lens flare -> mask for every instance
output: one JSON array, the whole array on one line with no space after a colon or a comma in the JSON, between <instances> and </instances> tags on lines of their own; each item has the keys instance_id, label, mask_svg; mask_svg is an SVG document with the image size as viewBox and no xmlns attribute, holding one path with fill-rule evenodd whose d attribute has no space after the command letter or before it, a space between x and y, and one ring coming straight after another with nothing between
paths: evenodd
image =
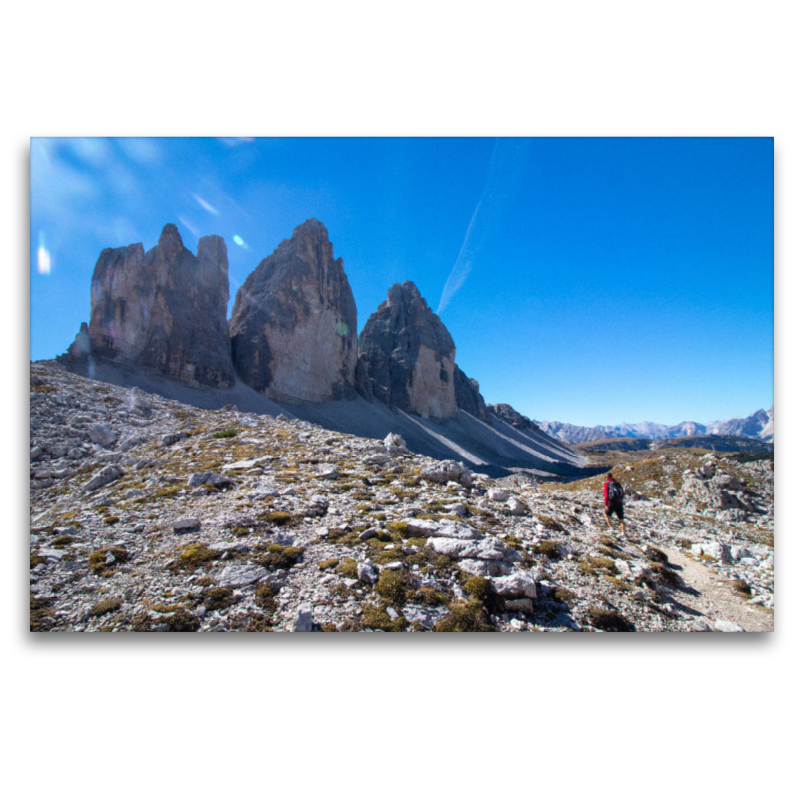
<instances>
[{"instance_id":1,"label":"lens flare","mask_svg":"<svg viewBox=\"0 0 800 800\"><path fill-rule=\"evenodd\" d=\"M232 237L235 244L242 248L246 250L250 250L250 246L242 239L242 237L237 234Z\"/></svg>"},{"instance_id":2,"label":"lens flare","mask_svg":"<svg viewBox=\"0 0 800 800\"><path fill-rule=\"evenodd\" d=\"M194 193L192 193L192 196L203 209L215 216L219 216L219 211L215 208L209 203L201 197Z\"/></svg>"},{"instance_id":3,"label":"lens flare","mask_svg":"<svg viewBox=\"0 0 800 800\"><path fill-rule=\"evenodd\" d=\"M49 275L51 271L52 263L51 255L46 246L43 234L40 234L37 252L37 269L40 275Z\"/></svg>"},{"instance_id":4,"label":"lens flare","mask_svg":"<svg viewBox=\"0 0 800 800\"><path fill-rule=\"evenodd\" d=\"M337 334L344 337L348 335L349 329L348 325L345 322L341 321L336 323L335 328Z\"/></svg>"}]
</instances>

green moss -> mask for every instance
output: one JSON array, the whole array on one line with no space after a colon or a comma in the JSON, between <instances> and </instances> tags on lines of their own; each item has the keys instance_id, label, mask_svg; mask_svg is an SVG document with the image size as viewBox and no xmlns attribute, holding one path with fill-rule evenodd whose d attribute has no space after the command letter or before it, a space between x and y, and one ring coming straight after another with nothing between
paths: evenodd
<instances>
[{"instance_id":1,"label":"green moss","mask_svg":"<svg viewBox=\"0 0 800 800\"><path fill-rule=\"evenodd\" d=\"M384 598L392 604L400 606L406 602L409 587L410 577L406 570L383 570L375 586L375 592L380 596Z\"/></svg>"},{"instance_id":2,"label":"green moss","mask_svg":"<svg viewBox=\"0 0 800 800\"><path fill-rule=\"evenodd\" d=\"M496 629L490 624L482 603L476 598L471 598L465 603L458 602L450 605L448 615L436 624L434 631L439 632L490 632Z\"/></svg>"},{"instance_id":3,"label":"green moss","mask_svg":"<svg viewBox=\"0 0 800 800\"><path fill-rule=\"evenodd\" d=\"M259 558L259 562L261 565L271 569L288 569L295 565L303 556L303 548L273 544L267 547L267 553Z\"/></svg>"},{"instance_id":4,"label":"green moss","mask_svg":"<svg viewBox=\"0 0 800 800\"><path fill-rule=\"evenodd\" d=\"M335 572L347 578L357 578L357 562L352 558L346 558L336 567Z\"/></svg>"},{"instance_id":5,"label":"green moss","mask_svg":"<svg viewBox=\"0 0 800 800\"><path fill-rule=\"evenodd\" d=\"M391 521L386 524L386 529L392 532L398 533L404 537L408 536L408 526L406 522L402 521Z\"/></svg>"},{"instance_id":6,"label":"green moss","mask_svg":"<svg viewBox=\"0 0 800 800\"><path fill-rule=\"evenodd\" d=\"M96 573L102 576L106 576L113 573L119 564L124 563L128 560L128 554L123 548L117 547L100 548L89 555L88 562L89 568ZM115 562L110 565L106 564L106 559L109 552L114 556Z\"/></svg>"},{"instance_id":7,"label":"green moss","mask_svg":"<svg viewBox=\"0 0 800 800\"><path fill-rule=\"evenodd\" d=\"M51 615L51 602L52 598L37 598L30 594L30 630L34 632L42 632L50 630L55 625L55 620Z\"/></svg>"},{"instance_id":8,"label":"green moss","mask_svg":"<svg viewBox=\"0 0 800 800\"><path fill-rule=\"evenodd\" d=\"M568 589L564 588L557 588L552 596L559 602L569 606L571 602L576 599L577 595Z\"/></svg>"},{"instance_id":9,"label":"green moss","mask_svg":"<svg viewBox=\"0 0 800 800\"><path fill-rule=\"evenodd\" d=\"M476 576L472 576L465 581L464 586L464 591L471 597L482 601L487 598L491 584L487 578Z\"/></svg>"},{"instance_id":10,"label":"green moss","mask_svg":"<svg viewBox=\"0 0 800 800\"><path fill-rule=\"evenodd\" d=\"M262 582L257 585L255 592L255 602L263 609L267 612L271 624L272 617L277 610L277 603L274 598L275 596L275 588L269 582Z\"/></svg>"},{"instance_id":11,"label":"green moss","mask_svg":"<svg viewBox=\"0 0 800 800\"><path fill-rule=\"evenodd\" d=\"M95 604L89 612L91 616L100 616L118 610L122 604L122 599L118 597L105 599Z\"/></svg>"},{"instance_id":12,"label":"green moss","mask_svg":"<svg viewBox=\"0 0 800 800\"><path fill-rule=\"evenodd\" d=\"M216 439L231 438L237 436L237 430L234 428L230 428L222 431L216 432L212 434L212 438Z\"/></svg>"},{"instance_id":13,"label":"green moss","mask_svg":"<svg viewBox=\"0 0 800 800\"><path fill-rule=\"evenodd\" d=\"M557 560L562 557L558 548L558 544L553 540L544 540L533 545L531 549L535 554L545 556L551 560Z\"/></svg>"},{"instance_id":14,"label":"green moss","mask_svg":"<svg viewBox=\"0 0 800 800\"><path fill-rule=\"evenodd\" d=\"M416 602L426 606L436 606L445 604L449 599L445 594L430 587L422 587L417 590L412 599Z\"/></svg>"},{"instance_id":15,"label":"green moss","mask_svg":"<svg viewBox=\"0 0 800 800\"><path fill-rule=\"evenodd\" d=\"M289 512L281 511L272 511L259 514L257 518L261 521L280 527L289 525L293 520L293 516Z\"/></svg>"},{"instance_id":16,"label":"green moss","mask_svg":"<svg viewBox=\"0 0 800 800\"><path fill-rule=\"evenodd\" d=\"M179 569L194 570L219 558L220 554L212 550L204 543L194 543L185 547L178 556L176 565Z\"/></svg>"},{"instance_id":17,"label":"green moss","mask_svg":"<svg viewBox=\"0 0 800 800\"><path fill-rule=\"evenodd\" d=\"M231 530L232 534L236 536L242 537L250 535L250 529L246 527L240 526L234 526Z\"/></svg>"},{"instance_id":18,"label":"green moss","mask_svg":"<svg viewBox=\"0 0 800 800\"><path fill-rule=\"evenodd\" d=\"M386 611L387 606L377 606L370 604L366 604L362 607L361 616L361 621L363 626L367 628L376 629L388 632L401 632L407 625L407 621L403 616L399 616L396 620L392 620L389 616Z\"/></svg>"},{"instance_id":19,"label":"green moss","mask_svg":"<svg viewBox=\"0 0 800 800\"><path fill-rule=\"evenodd\" d=\"M212 611L230 607L234 603L233 591L226 587L214 587L206 590L203 594L203 603L208 611Z\"/></svg>"},{"instance_id":20,"label":"green moss","mask_svg":"<svg viewBox=\"0 0 800 800\"><path fill-rule=\"evenodd\" d=\"M240 629L246 632L273 632L271 615L265 615L255 614L250 616L247 622L243 628Z\"/></svg>"}]
</instances>

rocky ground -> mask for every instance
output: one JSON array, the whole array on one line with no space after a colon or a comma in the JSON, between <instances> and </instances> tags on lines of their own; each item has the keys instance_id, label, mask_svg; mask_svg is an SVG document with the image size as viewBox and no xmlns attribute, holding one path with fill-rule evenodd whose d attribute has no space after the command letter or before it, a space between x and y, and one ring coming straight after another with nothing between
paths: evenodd
<instances>
[{"instance_id":1,"label":"rocky ground","mask_svg":"<svg viewBox=\"0 0 800 800\"><path fill-rule=\"evenodd\" d=\"M740 461L711 454L677 451L619 464L618 476L627 490L627 536L608 529L602 514L601 475L572 484L540 484L521 473L496 481L451 461L439 461L409 452L399 436L370 440L333 432L304 421L238 412L234 407L206 411L144 392L84 379L49 363L31 365L31 630L38 631L707 631L773 630L773 476L771 460Z\"/></svg>"}]
</instances>

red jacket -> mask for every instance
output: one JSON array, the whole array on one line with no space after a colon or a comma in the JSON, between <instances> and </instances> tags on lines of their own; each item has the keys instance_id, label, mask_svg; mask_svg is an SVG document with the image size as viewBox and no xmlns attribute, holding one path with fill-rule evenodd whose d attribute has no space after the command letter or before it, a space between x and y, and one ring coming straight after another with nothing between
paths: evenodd
<instances>
[{"instance_id":1,"label":"red jacket","mask_svg":"<svg viewBox=\"0 0 800 800\"><path fill-rule=\"evenodd\" d=\"M608 490L609 484L612 482L607 479L603 485L604 497L604 504L607 506L609 503Z\"/></svg>"}]
</instances>

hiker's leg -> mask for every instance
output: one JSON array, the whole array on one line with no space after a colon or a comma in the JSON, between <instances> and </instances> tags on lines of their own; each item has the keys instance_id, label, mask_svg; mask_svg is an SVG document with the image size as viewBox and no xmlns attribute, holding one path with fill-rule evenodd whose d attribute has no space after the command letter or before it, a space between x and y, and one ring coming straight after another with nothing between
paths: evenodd
<instances>
[{"instance_id":1,"label":"hiker's leg","mask_svg":"<svg viewBox=\"0 0 800 800\"><path fill-rule=\"evenodd\" d=\"M609 527L613 528L613 527L610 514L608 510L607 509L604 513L605 518L607 523Z\"/></svg>"}]
</instances>

